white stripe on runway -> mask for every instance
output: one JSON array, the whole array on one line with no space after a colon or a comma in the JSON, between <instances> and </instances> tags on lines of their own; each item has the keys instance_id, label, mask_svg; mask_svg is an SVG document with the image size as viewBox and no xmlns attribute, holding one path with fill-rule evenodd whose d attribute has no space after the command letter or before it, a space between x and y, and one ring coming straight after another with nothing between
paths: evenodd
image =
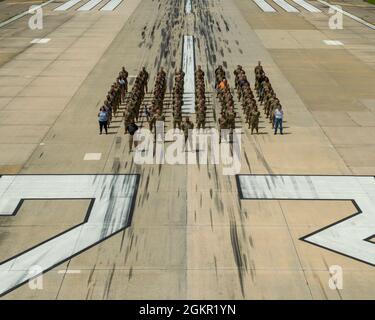
<instances>
[{"instance_id":1,"label":"white stripe on runway","mask_svg":"<svg viewBox=\"0 0 375 320\"><path fill-rule=\"evenodd\" d=\"M20 18L21 18L30 13L32 13L36 12L37 9L41 8L50 3L56 0L50 0L37 6L30 12L30 10L28 10L17 15L5 21L0 23L0 28L3 27L8 24Z\"/></svg>"},{"instance_id":2,"label":"white stripe on runway","mask_svg":"<svg viewBox=\"0 0 375 320\"><path fill-rule=\"evenodd\" d=\"M7 216L16 213L23 199L83 199L91 200L90 209L84 222L8 259L0 264L0 297L36 276L66 261L126 228L130 225L133 211L133 207L138 187L138 177L134 175L18 175L16 176L1 176L0 181L0 215ZM37 274L29 272L34 265L39 267Z\"/></svg>"},{"instance_id":3,"label":"white stripe on runway","mask_svg":"<svg viewBox=\"0 0 375 320\"><path fill-rule=\"evenodd\" d=\"M352 201L358 211L357 213L345 219L336 222L301 238L302 240L375 266L375 245L367 240L374 236L375 216L375 180L373 176L312 176L266 175L238 175L237 180L240 189L239 191L242 199L254 200L301 200Z\"/></svg>"},{"instance_id":4,"label":"white stripe on runway","mask_svg":"<svg viewBox=\"0 0 375 320\"><path fill-rule=\"evenodd\" d=\"M265 1L263 0L254 0L255 3L265 12L276 12L276 10L270 5Z\"/></svg>"},{"instance_id":5,"label":"white stripe on runway","mask_svg":"<svg viewBox=\"0 0 375 320\"><path fill-rule=\"evenodd\" d=\"M100 9L100 11L112 11L124 0L112 0L105 5L105 6Z\"/></svg>"},{"instance_id":6,"label":"white stripe on runway","mask_svg":"<svg viewBox=\"0 0 375 320\"><path fill-rule=\"evenodd\" d=\"M321 11L321 10L313 6L307 2L303 0L291 0L302 7L308 11L314 13L320 13Z\"/></svg>"},{"instance_id":7,"label":"white stripe on runway","mask_svg":"<svg viewBox=\"0 0 375 320\"><path fill-rule=\"evenodd\" d=\"M88 11L90 10L99 4L102 0L91 0L84 5L77 9L77 11Z\"/></svg>"},{"instance_id":8,"label":"white stripe on runway","mask_svg":"<svg viewBox=\"0 0 375 320\"><path fill-rule=\"evenodd\" d=\"M317 0L321 3L345 15L362 24L374 30L375 30L375 25L372 24L366 21L351 14L341 9L336 6L330 4L325 1L321 0Z\"/></svg>"},{"instance_id":9,"label":"white stripe on runway","mask_svg":"<svg viewBox=\"0 0 375 320\"><path fill-rule=\"evenodd\" d=\"M182 109L183 113L195 113L195 68L194 45L194 40L193 36L184 36L183 53L183 70L185 74L184 83L184 92L183 105Z\"/></svg>"},{"instance_id":10,"label":"white stripe on runway","mask_svg":"<svg viewBox=\"0 0 375 320\"><path fill-rule=\"evenodd\" d=\"M191 0L186 0L185 11L186 14L190 14L192 11L192 7Z\"/></svg>"},{"instance_id":11,"label":"white stripe on runway","mask_svg":"<svg viewBox=\"0 0 375 320\"><path fill-rule=\"evenodd\" d=\"M82 0L71 0L58 7L53 10L55 11L65 11L69 9L81 1Z\"/></svg>"},{"instance_id":12,"label":"white stripe on runway","mask_svg":"<svg viewBox=\"0 0 375 320\"><path fill-rule=\"evenodd\" d=\"M298 10L285 1L283 0L272 0L286 11L289 12L299 12L299 10Z\"/></svg>"}]
</instances>

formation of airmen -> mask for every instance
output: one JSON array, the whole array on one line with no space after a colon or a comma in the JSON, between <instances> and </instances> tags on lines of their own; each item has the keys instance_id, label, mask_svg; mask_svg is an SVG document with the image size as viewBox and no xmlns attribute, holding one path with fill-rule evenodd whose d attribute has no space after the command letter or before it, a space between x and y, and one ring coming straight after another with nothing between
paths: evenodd
<instances>
[{"instance_id":1,"label":"formation of airmen","mask_svg":"<svg viewBox=\"0 0 375 320\"><path fill-rule=\"evenodd\" d=\"M121 71L120 71L118 76L108 92L103 106L107 113L107 117L108 121L107 122L109 127L112 120L112 115L116 116L118 109L126 94L128 79L127 81L128 73L123 66Z\"/></svg>"},{"instance_id":2,"label":"formation of airmen","mask_svg":"<svg viewBox=\"0 0 375 320\"><path fill-rule=\"evenodd\" d=\"M151 112L152 116L149 120L149 125L151 133L155 127L157 121L165 121L165 117L163 114L163 106L164 100L167 84L166 78L166 74L163 68L161 68L159 72L157 74L154 88L152 104L151 108Z\"/></svg>"},{"instance_id":3,"label":"formation of airmen","mask_svg":"<svg viewBox=\"0 0 375 320\"><path fill-rule=\"evenodd\" d=\"M236 113L234 107L234 100L231 92L230 87L225 75L225 71L221 65L215 70L216 83L217 91L217 96L220 102L221 106L221 111L219 120L220 138L221 142L221 131L224 129L230 129L232 133L235 128L235 123Z\"/></svg>"},{"instance_id":4,"label":"formation of airmen","mask_svg":"<svg viewBox=\"0 0 375 320\"><path fill-rule=\"evenodd\" d=\"M126 102L124 98L125 105L126 103L125 109L123 115L125 131L125 135L128 131L129 124L134 123L138 120L140 108L145 95L147 90L149 75L144 67L139 73L135 80L132 90Z\"/></svg>"},{"instance_id":5,"label":"formation of airmen","mask_svg":"<svg viewBox=\"0 0 375 320\"><path fill-rule=\"evenodd\" d=\"M206 104L205 81L205 74L200 65L199 65L195 73L195 102L196 120L197 128L199 129L203 128L204 130L206 126L206 113L207 109Z\"/></svg>"},{"instance_id":6,"label":"formation of airmen","mask_svg":"<svg viewBox=\"0 0 375 320\"><path fill-rule=\"evenodd\" d=\"M251 130L252 135L255 129L258 135L259 128L259 123L260 113L258 110L256 102L249 82L247 79L246 74L242 67L243 66L238 65L234 72L235 78L235 85L237 92L238 97L238 101L241 102L242 100L242 109L244 113L246 118L246 122Z\"/></svg>"},{"instance_id":7,"label":"formation of airmen","mask_svg":"<svg viewBox=\"0 0 375 320\"><path fill-rule=\"evenodd\" d=\"M183 103L184 85L184 81L185 73L180 69L180 70L175 72L175 80L173 90L173 111L172 109L173 117L173 127L175 130L177 126L181 131L182 121L182 109Z\"/></svg>"},{"instance_id":8,"label":"formation of airmen","mask_svg":"<svg viewBox=\"0 0 375 320\"><path fill-rule=\"evenodd\" d=\"M277 97L275 92L273 89L269 79L266 75L260 62L260 60L254 70L255 74L255 89L259 98L260 104L263 104L263 111L271 124L273 129L275 125L275 110L281 107L280 101Z\"/></svg>"},{"instance_id":9,"label":"formation of airmen","mask_svg":"<svg viewBox=\"0 0 375 320\"><path fill-rule=\"evenodd\" d=\"M109 128L112 118L112 114L117 115L121 103L126 104L123 116L125 128L125 134L128 133L128 125L138 122L141 106L148 88L149 75L144 66L137 76L131 91L127 98L128 86L128 73L123 66L115 81L111 86L101 109L107 113L107 123ZM259 126L260 112L245 71L239 64L234 71L235 81L235 89L238 100L241 104L244 115L251 133L259 133ZM220 142L222 129L228 129L232 133L235 128L235 120L236 116L234 98L223 67L220 65L215 71L217 96L221 106L220 116L218 120L220 132ZM255 76L255 89L259 102L263 107L264 113L274 129L275 123L275 111L281 108L280 101L272 87L271 83L259 61L254 70ZM173 107L173 128L183 130L187 138L187 130L195 127L187 116L183 122L182 110L183 102L185 73L180 69L175 72L172 103ZM157 74L153 94L152 104L150 112L145 105L147 119L151 132L158 121L164 122L163 106L167 85L166 73L162 67ZM205 74L200 65L195 72L195 100L196 124L198 129L206 129L206 115L207 109L206 105Z\"/></svg>"}]
</instances>

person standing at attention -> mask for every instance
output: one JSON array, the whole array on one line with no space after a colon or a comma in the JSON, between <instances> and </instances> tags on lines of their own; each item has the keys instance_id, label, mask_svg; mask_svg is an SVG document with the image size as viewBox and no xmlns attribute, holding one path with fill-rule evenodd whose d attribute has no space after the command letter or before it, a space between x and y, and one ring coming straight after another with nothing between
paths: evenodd
<instances>
[{"instance_id":1,"label":"person standing at attention","mask_svg":"<svg viewBox=\"0 0 375 320\"><path fill-rule=\"evenodd\" d=\"M128 131L130 135L129 136L129 152L132 152L133 150L133 144L134 136L136 132L138 129L138 127L134 121L134 117L131 122L128 124L127 131ZM134 146L137 147L137 142L134 142Z\"/></svg>"},{"instance_id":2,"label":"person standing at attention","mask_svg":"<svg viewBox=\"0 0 375 320\"><path fill-rule=\"evenodd\" d=\"M283 132L283 119L284 113L280 104L275 110L274 112L275 122L275 129L274 133L276 136L278 127L280 127L280 133L282 136Z\"/></svg>"},{"instance_id":3,"label":"person standing at attention","mask_svg":"<svg viewBox=\"0 0 375 320\"><path fill-rule=\"evenodd\" d=\"M106 134L108 134L107 129L108 119L108 115L106 110L104 106L102 107L101 107L99 112L98 114L99 126L100 130L100 134L102 134L103 126Z\"/></svg>"}]
</instances>

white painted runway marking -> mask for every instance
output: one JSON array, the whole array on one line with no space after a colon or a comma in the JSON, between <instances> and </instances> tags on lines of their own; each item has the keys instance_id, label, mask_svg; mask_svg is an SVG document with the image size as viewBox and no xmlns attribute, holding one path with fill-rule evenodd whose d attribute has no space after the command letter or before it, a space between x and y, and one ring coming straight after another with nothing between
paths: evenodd
<instances>
[{"instance_id":1,"label":"white painted runway marking","mask_svg":"<svg viewBox=\"0 0 375 320\"><path fill-rule=\"evenodd\" d=\"M324 40L324 42L326 45L337 46L341 46L344 44L340 41L336 40Z\"/></svg>"},{"instance_id":2,"label":"white painted runway marking","mask_svg":"<svg viewBox=\"0 0 375 320\"><path fill-rule=\"evenodd\" d=\"M312 13L320 13L321 11L321 10L315 7L307 2L303 0L291 0L302 7L308 11Z\"/></svg>"},{"instance_id":3,"label":"white painted runway marking","mask_svg":"<svg viewBox=\"0 0 375 320\"><path fill-rule=\"evenodd\" d=\"M80 274L81 272L81 270L58 270L58 274Z\"/></svg>"},{"instance_id":4,"label":"white painted runway marking","mask_svg":"<svg viewBox=\"0 0 375 320\"><path fill-rule=\"evenodd\" d=\"M366 240L375 235L375 178L362 176L295 176L273 175L237 175L240 193L244 199L312 200L352 200L361 212L315 232L302 238L305 241L375 266L375 244Z\"/></svg>"},{"instance_id":5,"label":"white painted runway marking","mask_svg":"<svg viewBox=\"0 0 375 320\"><path fill-rule=\"evenodd\" d=\"M81 1L82 0L71 0L58 7L53 10L55 11L65 11L69 9Z\"/></svg>"},{"instance_id":6,"label":"white painted runway marking","mask_svg":"<svg viewBox=\"0 0 375 320\"><path fill-rule=\"evenodd\" d=\"M341 13L366 26L374 30L375 30L375 25L374 25L370 23L343 10L334 5L332 5L322 0L317 0L321 3Z\"/></svg>"},{"instance_id":7,"label":"white painted runway marking","mask_svg":"<svg viewBox=\"0 0 375 320\"><path fill-rule=\"evenodd\" d=\"M265 1L263 0L254 0L255 3L265 12L276 12L276 10L270 5Z\"/></svg>"},{"instance_id":8,"label":"white painted runway marking","mask_svg":"<svg viewBox=\"0 0 375 320\"><path fill-rule=\"evenodd\" d=\"M0 177L0 215L10 215L15 213L22 199L91 199L91 212L83 223L4 262L0 266L0 296L12 290L30 279L40 274L29 274L30 267L39 266L43 273L104 240L130 225L132 212L138 185L138 175L132 175L9 175Z\"/></svg>"},{"instance_id":9,"label":"white painted runway marking","mask_svg":"<svg viewBox=\"0 0 375 320\"><path fill-rule=\"evenodd\" d=\"M285 1L283 0L273 0L276 4L283 8L285 11L290 12L299 12L298 10Z\"/></svg>"},{"instance_id":10,"label":"white painted runway marking","mask_svg":"<svg viewBox=\"0 0 375 320\"><path fill-rule=\"evenodd\" d=\"M186 14L190 14L192 11L192 7L191 0L186 0L185 8L185 12Z\"/></svg>"},{"instance_id":11,"label":"white painted runway marking","mask_svg":"<svg viewBox=\"0 0 375 320\"><path fill-rule=\"evenodd\" d=\"M28 14L30 14L29 10L26 11L21 13L5 21L0 23L0 28L5 26L12 22L21 18L27 15ZM50 0L37 6L35 8L33 12L36 12L36 10L45 6L54 1L56 0Z\"/></svg>"},{"instance_id":12,"label":"white painted runway marking","mask_svg":"<svg viewBox=\"0 0 375 320\"><path fill-rule=\"evenodd\" d=\"M84 157L84 160L87 161L97 161L101 159L102 153L86 153Z\"/></svg>"},{"instance_id":13,"label":"white painted runway marking","mask_svg":"<svg viewBox=\"0 0 375 320\"><path fill-rule=\"evenodd\" d=\"M184 92L182 112L185 113L195 113L195 63L194 44L194 40L193 36L184 36L183 57L183 70L185 74L184 85Z\"/></svg>"},{"instance_id":14,"label":"white painted runway marking","mask_svg":"<svg viewBox=\"0 0 375 320\"><path fill-rule=\"evenodd\" d=\"M105 6L100 9L100 11L112 11L124 0L112 0L108 2Z\"/></svg>"},{"instance_id":15,"label":"white painted runway marking","mask_svg":"<svg viewBox=\"0 0 375 320\"><path fill-rule=\"evenodd\" d=\"M34 39L29 43L34 44L45 44L47 43L52 39L48 38L36 38Z\"/></svg>"},{"instance_id":16,"label":"white painted runway marking","mask_svg":"<svg viewBox=\"0 0 375 320\"><path fill-rule=\"evenodd\" d=\"M102 0L91 0L76 10L79 11L88 11L90 10L99 4Z\"/></svg>"}]
</instances>

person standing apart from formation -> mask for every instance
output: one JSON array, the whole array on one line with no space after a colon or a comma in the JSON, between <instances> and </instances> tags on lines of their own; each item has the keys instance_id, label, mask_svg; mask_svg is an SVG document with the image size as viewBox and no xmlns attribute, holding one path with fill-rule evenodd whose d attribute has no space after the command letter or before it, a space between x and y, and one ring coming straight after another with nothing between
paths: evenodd
<instances>
[{"instance_id":1,"label":"person standing apart from formation","mask_svg":"<svg viewBox=\"0 0 375 320\"><path fill-rule=\"evenodd\" d=\"M284 113L280 104L275 110L274 114L275 122L275 126L274 124L275 130L274 134L275 134L276 136L278 127L280 127L280 133L282 136L283 132L283 119Z\"/></svg>"},{"instance_id":2,"label":"person standing apart from formation","mask_svg":"<svg viewBox=\"0 0 375 320\"><path fill-rule=\"evenodd\" d=\"M189 117L186 117L184 122L183 122L181 127L184 134L186 149L186 151L190 151L193 150L193 145L191 131L192 130L194 129L194 124L191 122ZM189 146L190 144L190 148Z\"/></svg>"},{"instance_id":3,"label":"person standing apart from formation","mask_svg":"<svg viewBox=\"0 0 375 320\"><path fill-rule=\"evenodd\" d=\"M103 126L106 134L108 134L107 129L108 119L108 115L106 110L104 106L102 107L101 107L99 112L98 114L99 126L100 130L100 134L102 134Z\"/></svg>"},{"instance_id":4,"label":"person standing apart from formation","mask_svg":"<svg viewBox=\"0 0 375 320\"><path fill-rule=\"evenodd\" d=\"M133 146L134 136L136 132L138 129L138 127L134 121L134 118L128 125L127 130L129 133L129 152L132 152L133 150ZM137 142L134 142L135 147L137 147Z\"/></svg>"}]
</instances>

